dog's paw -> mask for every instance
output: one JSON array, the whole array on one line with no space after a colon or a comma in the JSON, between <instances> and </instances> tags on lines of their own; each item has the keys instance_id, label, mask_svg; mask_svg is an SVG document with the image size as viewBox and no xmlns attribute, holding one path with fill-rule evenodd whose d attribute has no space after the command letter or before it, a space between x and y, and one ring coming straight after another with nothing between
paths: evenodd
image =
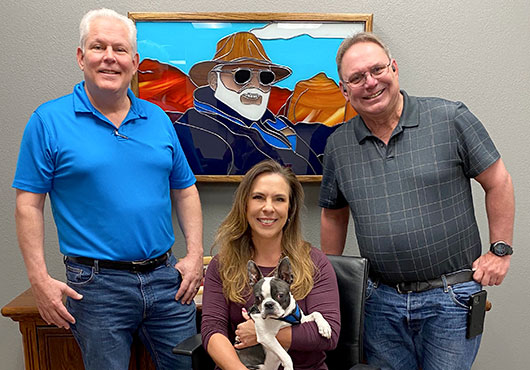
<instances>
[{"instance_id":1,"label":"dog's paw","mask_svg":"<svg viewBox=\"0 0 530 370\"><path fill-rule=\"evenodd\" d=\"M331 328L328 322L323 318L318 318L315 320L318 327L319 334L323 337L327 338L327 339L331 338L332 329Z\"/></svg>"}]
</instances>

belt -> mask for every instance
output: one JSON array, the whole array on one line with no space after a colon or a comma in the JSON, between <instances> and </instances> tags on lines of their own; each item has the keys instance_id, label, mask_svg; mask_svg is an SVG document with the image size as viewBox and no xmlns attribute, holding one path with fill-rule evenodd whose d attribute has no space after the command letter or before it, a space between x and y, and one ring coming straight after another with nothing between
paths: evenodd
<instances>
[{"instance_id":1,"label":"belt","mask_svg":"<svg viewBox=\"0 0 530 370\"><path fill-rule=\"evenodd\" d=\"M119 270L126 270L132 272L148 272L165 263L171 254L171 249L167 251L167 252L160 256L150 259L134 261L123 261L101 260L94 259L86 257L73 257L68 256L64 259L66 260L89 266L98 266L99 268L103 268Z\"/></svg>"},{"instance_id":2,"label":"belt","mask_svg":"<svg viewBox=\"0 0 530 370\"><path fill-rule=\"evenodd\" d=\"M444 275L438 278L425 281L408 282L394 283L388 283L388 284L381 280L381 282L387 285L395 287L398 293L403 294L414 292L416 293L438 288L444 287L446 285L453 285L466 282L473 280L473 271L469 270L464 270L466 271L461 271Z\"/></svg>"}]
</instances>

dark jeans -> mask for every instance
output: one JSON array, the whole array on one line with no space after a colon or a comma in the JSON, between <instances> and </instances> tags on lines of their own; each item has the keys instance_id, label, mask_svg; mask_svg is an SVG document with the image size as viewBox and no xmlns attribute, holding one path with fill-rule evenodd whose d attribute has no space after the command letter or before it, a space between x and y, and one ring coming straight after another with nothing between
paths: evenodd
<instances>
[{"instance_id":1,"label":"dark jeans","mask_svg":"<svg viewBox=\"0 0 530 370\"><path fill-rule=\"evenodd\" d=\"M365 310L365 332L364 345L367 362L384 370L414 370L421 366L422 370L459 370L470 369L480 346L481 335L471 339L466 339L466 331L469 295L481 290L480 284L472 281L418 293L399 294L394 287L382 284L376 285L369 280Z\"/></svg>"},{"instance_id":2,"label":"dark jeans","mask_svg":"<svg viewBox=\"0 0 530 370\"><path fill-rule=\"evenodd\" d=\"M178 343L196 333L195 312L195 304L186 305L173 299L181 283L180 273L174 267L176 260L172 255L166 263L147 273L133 273L126 271L110 269L101 269L66 261L66 272L68 285L84 296L78 301L68 298L67 308L77 321L70 327L81 349L86 370L127 370L130 358L130 351L133 335L137 334L150 352L157 369L191 369L191 358L172 354L172 348Z\"/></svg>"}]
</instances>

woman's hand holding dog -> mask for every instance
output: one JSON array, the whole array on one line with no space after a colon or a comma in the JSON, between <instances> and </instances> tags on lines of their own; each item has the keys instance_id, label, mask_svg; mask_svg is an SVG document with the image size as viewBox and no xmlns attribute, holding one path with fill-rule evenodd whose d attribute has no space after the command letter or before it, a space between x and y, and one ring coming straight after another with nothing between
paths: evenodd
<instances>
[{"instance_id":1,"label":"woman's hand holding dog","mask_svg":"<svg viewBox=\"0 0 530 370\"><path fill-rule=\"evenodd\" d=\"M252 346L258 344L255 329L254 322L248 314L246 309L244 307L242 310L242 314L245 321L239 324L235 332L236 336L236 342L234 345L235 348L240 349Z\"/></svg>"}]
</instances>

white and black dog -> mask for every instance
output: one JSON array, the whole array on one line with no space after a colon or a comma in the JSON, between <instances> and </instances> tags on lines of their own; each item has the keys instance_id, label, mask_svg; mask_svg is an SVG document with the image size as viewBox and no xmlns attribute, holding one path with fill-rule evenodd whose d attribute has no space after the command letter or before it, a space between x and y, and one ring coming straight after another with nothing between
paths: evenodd
<instances>
[{"instance_id":1,"label":"white and black dog","mask_svg":"<svg viewBox=\"0 0 530 370\"><path fill-rule=\"evenodd\" d=\"M331 328L329 324L320 313L315 311L308 315L304 314L297 304L290 291L290 286L293 280L293 276L289 258L284 256L279 263L273 277L264 277L254 261L250 260L247 265L249 279L255 298L255 303L250 310L250 315L255 324L257 340L260 345L237 351L241 360L247 367L262 370L277 370L280 364L283 366L284 370L293 370L292 360L287 352L276 339L276 335L281 328L288 326L311 321L316 321L320 335L329 339L331 335Z\"/></svg>"}]
</instances>

